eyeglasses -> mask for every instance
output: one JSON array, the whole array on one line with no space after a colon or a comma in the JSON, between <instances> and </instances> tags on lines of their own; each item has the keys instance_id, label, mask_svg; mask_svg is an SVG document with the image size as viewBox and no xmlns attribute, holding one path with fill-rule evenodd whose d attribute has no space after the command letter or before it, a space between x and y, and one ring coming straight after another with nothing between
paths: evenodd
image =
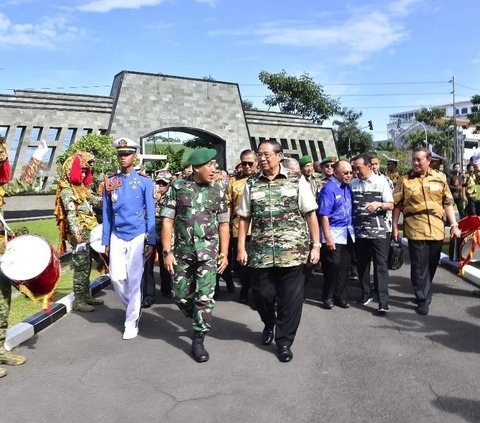
<instances>
[{"instance_id":1,"label":"eyeglasses","mask_svg":"<svg viewBox=\"0 0 480 423\"><path fill-rule=\"evenodd\" d=\"M243 166L247 166L252 167L254 164L254 162L242 161L241 164Z\"/></svg>"},{"instance_id":2,"label":"eyeglasses","mask_svg":"<svg viewBox=\"0 0 480 423\"><path fill-rule=\"evenodd\" d=\"M345 175L351 175L354 173L351 171L343 171L342 174Z\"/></svg>"},{"instance_id":3,"label":"eyeglasses","mask_svg":"<svg viewBox=\"0 0 480 423\"><path fill-rule=\"evenodd\" d=\"M275 152L273 153L256 153L256 157L259 159L262 159L260 158L265 157L266 160L268 160L277 153Z\"/></svg>"},{"instance_id":4,"label":"eyeglasses","mask_svg":"<svg viewBox=\"0 0 480 423\"><path fill-rule=\"evenodd\" d=\"M333 168L334 166L334 164L330 163L329 164L325 164L324 167L327 168Z\"/></svg>"}]
</instances>

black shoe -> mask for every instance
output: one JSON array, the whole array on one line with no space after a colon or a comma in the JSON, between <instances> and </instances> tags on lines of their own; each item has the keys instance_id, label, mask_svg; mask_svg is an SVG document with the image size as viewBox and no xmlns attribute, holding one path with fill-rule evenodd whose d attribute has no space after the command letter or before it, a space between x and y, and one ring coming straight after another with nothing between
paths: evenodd
<instances>
[{"instance_id":1,"label":"black shoe","mask_svg":"<svg viewBox=\"0 0 480 423\"><path fill-rule=\"evenodd\" d=\"M334 303L338 307L346 309L350 307L349 303L347 301L343 300L335 300Z\"/></svg>"},{"instance_id":2,"label":"black shoe","mask_svg":"<svg viewBox=\"0 0 480 423\"><path fill-rule=\"evenodd\" d=\"M149 297L146 297L143 301L141 305L142 308L147 308L151 307L154 303L154 299Z\"/></svg>"},{"instance_id":3,"label":"black shoe","mask_svg":"<svg viewBox=\"0 0 480 423\"><path fill-rule=\"evenodd\" d=\"M416 310L417 313L421 315L428 315L429 311L429 306L423 303L424 304L419 304Z\"/></svg>"},{"instance_id":4,"label":"black shoe","mask_svg":"<svg viewBox=\"0 0 480 423\"><path fill-rule=\"evenodd\" d=\"M326 309L332 309L334 307L334 303L333 299L327 299L323 301L323 307Z\"/></svg>"},{"instance_id":5,"label":"black shoe","mask_svg":"<svg viewBox=\"0 0 480 423\"><path fill-rule=\"evenodd\" d=\"M205 362L209 360L209 354L204 347L204 342L205 334L203 333L195 332L192 339L192 355L195 360L199 363Z\"/></svg>"},{"instance_id":6,"label":"black shoe","mask_svg":"<svg viewBox=\"0 0 480 423\"><path fill-rule=\"evenodd\" d=\"M379 307L377 313L377 314L381 316L385 316L388 312L389 310L389 306L387 305L379 305Z\"/></svg>"},{"instance_id":7,"label":"black shoe","mask_svg":"<svg viewBox=\"0 0 480 423\"><path fill-rule=\"evenodd\" d=\"M173 299L173 293L170 291L166 292L162 292L162 296L169 299Z\"/></svg>"},{"instance_id":8,"label":"black shoe","mask_svg":"<svg viewBox=\"0 0 480 423\"><path fill-rule=\"evenodd\" d=\"M293 354L289 346L285 345L283 345L278 347L278 357L281 362L290 362L293 358Z\"/></svg>"},{"instance_id":9,"label":"black shoe","mask_svg":"<svg viewBox=\"0 0 480 423\"><path fill-rule=\"evenodd\" d=\"M265 326L265 327L262 333L261 341L263 345L269 345L273 342L274 336L274 329L270 327Z\"/></svg>"},{"instance_id":10,"label":"black shoe","mask_svg":"<svg viewBox=\"0 0 480 423\"><path fill-rule=\"evenodd\" d=\"M239 302L243 304L247 304L248 302L249 297L248 295L248 291L246 291L246 292L242 290L240 293L239 298Z\"/></svg>"}]
</instances>

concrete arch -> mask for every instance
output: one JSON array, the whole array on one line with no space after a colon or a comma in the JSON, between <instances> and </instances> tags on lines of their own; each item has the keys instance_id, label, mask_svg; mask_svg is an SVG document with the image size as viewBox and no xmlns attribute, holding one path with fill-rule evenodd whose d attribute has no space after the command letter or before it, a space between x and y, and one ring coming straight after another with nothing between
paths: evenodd
<instances>
[{"instance_id":1,"label":"concrete arch","mask_svg":"<svg viewBox=\"0 0 480 423\"><path fill-rule=\"evenodd\" d=\"M140 139L141 141L142 151L145 151L145 140L149 137L167 132L177 132L186 133L191 135L205 140L211 142L214 147L217 151L217 161L222 169L227 169L226 150L226 140L215 134L203 129L189 127L175 126L164 128L156 130L144 135Z\"/></svg>"}]
</instances>

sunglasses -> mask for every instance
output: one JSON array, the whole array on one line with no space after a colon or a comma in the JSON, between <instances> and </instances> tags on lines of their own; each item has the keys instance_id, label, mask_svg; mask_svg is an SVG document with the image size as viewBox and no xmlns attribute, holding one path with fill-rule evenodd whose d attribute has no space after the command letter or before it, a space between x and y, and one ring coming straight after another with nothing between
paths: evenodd
<instances>
[{"instance_id":1,"label":"sunglasses","mask_svg":"<svg viewBox=\"0 0 480 423\"><path fill-rule=\"evenodd\" d=\"M324 167L327 168L332 168L335 166L332 164L325 164Z\"/></svg>"},{"instance_id":2,"label":"sunglasses","mask_svg":"<svg viewBox=\"0 0 480 423\"><path fill-rule=\"evenodd\" d=\"M252 167L254 164L254 162L244 161L242 161L241 164L243 166L248 166Z\"/></svg>"},{"instance_id":3,"label":"sunglasses","mask_svg":"<svg viewBox=\"0 0 480 423\"><path fill-rule=\"evenodd\" d=\"M345 171L341 173L344 175L351 175L354 173L351 171Z\"/></svg>"},{"instance_id":4,"label":"sunglasses","mask_svg":"<svg viewBox=\"0 0 480 423\"><path fill-rule=\"evenodd\" d=\"M265 157L266 160L268 160L276 154L277 154L276 152L272 153L260 153L260 152L255 154L258 159L262 159L260 158Z\"/></svg>"}]
</instances>

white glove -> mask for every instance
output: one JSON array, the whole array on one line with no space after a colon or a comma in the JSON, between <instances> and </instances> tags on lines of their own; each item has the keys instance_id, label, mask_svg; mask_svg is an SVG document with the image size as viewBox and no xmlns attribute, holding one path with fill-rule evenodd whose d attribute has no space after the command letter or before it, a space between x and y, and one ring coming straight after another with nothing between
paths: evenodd
<instances>
[{"instance_id":1,"label":"white glove","mask_svg":"<svg viewBox=\"0 0 480 423\"><path fill-rule=\"evenodd\" d=\"M32 156L35 159L42 161L43 157L44 157L48 150L47 144L45 140L43 139L41 139L38 146Z\"/></svg>"}]
</instances>

